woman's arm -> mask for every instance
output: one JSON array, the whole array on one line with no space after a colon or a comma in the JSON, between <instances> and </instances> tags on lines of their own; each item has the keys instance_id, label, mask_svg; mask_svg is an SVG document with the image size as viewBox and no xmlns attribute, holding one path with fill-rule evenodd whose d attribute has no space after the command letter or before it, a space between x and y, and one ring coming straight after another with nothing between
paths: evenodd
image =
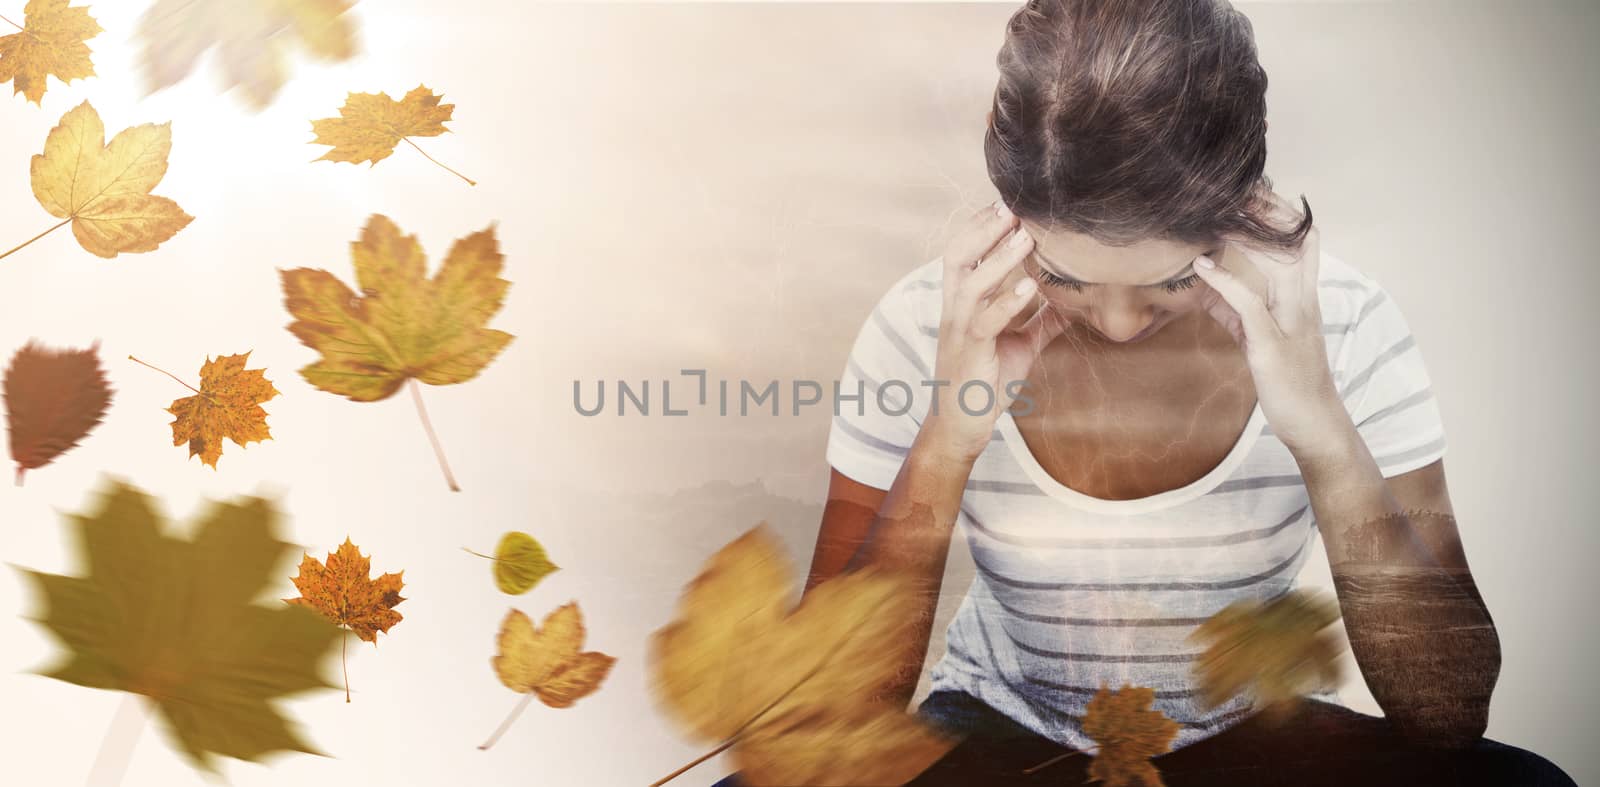
<instances>
[{"instance_id":1,"label":"woman's arm","mask_svg":"<svg viewBox=\"0 0 1600 787\"><path fill-rule=\"evenodd\" d=\"M909 578L918 597L916 624L904 648L904 663L898 677L879 698L907 706L916 690L929 644L953 529L973 460L939 450L943 442L935 429L925 428L918 435L889 490L876 490L833 470L828 501L805 591L843 572L869 564L893 569Z\"/></svg>"},{"instance_id":2,"label":"woman's arm","mask_svg":"<svg viewBox=\"0 0 1600 787\"><path fill-rule=\"evenodd\" d=\"M1330 567L1351 647L1375 700L1400 734L1421 746L1452 748L1468 746L1486 732L1490 698L1500 670L1500 646L1495 626L1468 568L1444 484L1442 461L1387 481L1348 416L1314 456L1305 450L1296 455L1329 557Z\"/></svg>"}]
</instances>

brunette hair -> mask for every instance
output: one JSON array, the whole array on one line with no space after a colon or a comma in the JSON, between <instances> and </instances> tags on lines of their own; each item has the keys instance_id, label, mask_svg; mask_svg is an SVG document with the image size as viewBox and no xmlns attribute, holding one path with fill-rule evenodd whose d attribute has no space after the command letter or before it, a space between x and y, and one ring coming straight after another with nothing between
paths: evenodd
<instances>
[{"instance_id":1,"label":"brunette hair","mask_svg":"<svg viewBox=\"0 0 1600 787\"><path fill-rule=\"evenodd\" d=\"M989 177L1014 213L1042 225L1086 234L1107 245L1127 245L1151 238L1204 245L1228 233L1268 247L1294 248L1313 226L1310 205L1301 194L1304 216L1297 226L1287 229L1267 222L1272 181L1264 175L1267 76L1258 61L1251 22L1225 0L1029 0L1010 18L997 60L1000 74L984 142Z\"/></svg>"}]
</instances>

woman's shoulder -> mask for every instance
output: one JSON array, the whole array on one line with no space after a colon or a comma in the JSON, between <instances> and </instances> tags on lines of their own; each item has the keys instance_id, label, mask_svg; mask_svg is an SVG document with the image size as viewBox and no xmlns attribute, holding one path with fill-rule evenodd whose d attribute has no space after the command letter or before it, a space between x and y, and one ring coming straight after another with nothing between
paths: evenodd
<instances>
[{"instance_id":1,"label":"woman's shoulder","mask_svg":"<svg viewBox=\"0 0 1600 787\"><path fill-rule=\"evenodd\" d=\"M1380 283L1373 277L1336 254L1323 250L1320 257L1319 268L1318 296L1324 323L1324 334L1343 334L1351 332L1360 322L1388 297Z\"/></svg>"},{"instance_id":2,"label":"woman's shoulder","mask_svg":"<svg viewBox=\"0 0 1600 787\"><path fill-rule=\"evenodd\" d=\"M917 265L900 276L883 292L874 307L873 319L881 319L906 336L936 337L942 307L943 255Z\"/></svg>"}]
</instances>

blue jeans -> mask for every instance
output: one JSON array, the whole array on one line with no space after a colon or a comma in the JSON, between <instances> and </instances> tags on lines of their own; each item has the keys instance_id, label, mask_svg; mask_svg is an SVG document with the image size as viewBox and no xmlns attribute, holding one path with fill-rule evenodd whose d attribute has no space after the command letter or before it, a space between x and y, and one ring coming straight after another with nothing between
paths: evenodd
<instances>
[{"instance_id":1,"label":"blue jeans","mask_svg":"<svg viewBox=\"0 0 1600 787\"><path fill-rule=\"evenodd\" d=\"M1392 732L1388 720L1309 698L1285 724L1275 727L1254 716L1217 735L1151 759L1168 787L1576 787L1575 782L1557 766L1536 753L1482 737L1468 749L1452 751L1425 750L1410 746ZM905 787L946 787L1080 784L1088 780L1089 756L1072 756L1027 775L1021 771L1072 751L1023 727L972 696L960 691L944 690L931 693L915 711L919 717L965 740ZM735 773L717 782L713 787L747 787Z\"/></svg>"}]
</instances>

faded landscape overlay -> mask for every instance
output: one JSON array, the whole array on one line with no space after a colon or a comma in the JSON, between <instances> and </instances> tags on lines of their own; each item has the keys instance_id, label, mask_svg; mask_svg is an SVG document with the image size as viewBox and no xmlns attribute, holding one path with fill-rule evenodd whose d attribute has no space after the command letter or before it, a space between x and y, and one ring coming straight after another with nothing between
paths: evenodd
<instances>
[{"instance_id":1,"label":"faded landscape overlay","mask_svg":"<svg viewBox=\"0 0 1600 787\"><path fill-rule=\"evenodd\" d=\"M360 1L360 51L340 61L297 53L270 100L227 84L213 51L188 78L146 95L137 30L145 4L84 0L105 32L92 39L95 77L50 86L37 105L0 84L0 249L63 225L0 262L0 362L35 340L55 348L96 348L112 397L102 420L80 444L0 493L0 559L21 569L0 583L0 736L8 784L80 784L125 716L124 695L37 676L63 652L40 618L42 576L86 576L75 528L113 481L150 493L167 549L205 534L215 502L258 496L283 518L260 531L283 561L260 574L260 604L291 626L310 626L323 572L370 568L369 618L349 618L343 668L337 640L312 631L332 685L277 704L324 756L285 752L221 766L230 784L649 784L714 748L690 736L651 687L651 635L680 617L679 598L717 553L759 525L804 581L825 503L831 388L871 307L893 282L938 255L956 220L994 199L980 146L1008 4L683 4ZM1351 573L1347 616L1369 615L1372 639L1339 640L1340 699L1354 710L1379 713L1349 648L1404 648L1410 624L1384 619L1391 598L1435 598L1446 635L1473 647L1473 599L1492 611L1502 656L1485 736L1542 753L1582 783L1600 783L1600 687L1589 673L1600 633L1586 625L1600 494L1585 475L1597 462L1600 311L1590 227L1600 194L1597 10L1591 3L1237 3L1251 19L1269 77L1269 172L1277 193L1311 200L1325 248L1378 280L1403 309L1426 360L1449 436L1449 486L1476 586L1462 587L1447 566L1414 573ZM285 274L371 298L351 246L385 219L418 242L430 274L461 244L503 304L474 308L499 353L468 382L415 385L400 374L378 402L337 395L299 373L329 352L286 304ZM30 162L63 119L87 101L108 133L171 121L171 152L155 193L192 216L155 250L104 258L43 203L30 187ZM405 97L421 84L455 107L448 130L371 165L321 159L310 121L336 117L353 92ZM247 366L276 394L262 401L271 439L173 442L174 401L203 394L202 364ZM574 602L555 627L582 616L562 668L595 672L569 707L551 677L517 660L546 616ZM197 772L153 719L127 745L124 786L196 784ZM554 566L516 596L497 586L495 547L509 531L531 533ZM953 539L917 701L974 571L964 538ZM1299 583L1331 597L1335 589L1320 538ZM650 415L617 414L618 381L651 386ZM779 402L739 409L738 381L778 382ZM719 755L671 783L705 785L735 768ZM580 382L586 408L603 382L607 409L589 417L574 406ZM795 380L817 381L818 403L798 407ZM20 22L24 0L0 0L0 14ZM688 369L703 370L711 385L703 405ZM718 412L717 380L731 381L728 414ZM663 382L671 380L675 417L661 416ZM1437 666L1413 653L1419 675Z\"/></svg>"}]
</instances>

